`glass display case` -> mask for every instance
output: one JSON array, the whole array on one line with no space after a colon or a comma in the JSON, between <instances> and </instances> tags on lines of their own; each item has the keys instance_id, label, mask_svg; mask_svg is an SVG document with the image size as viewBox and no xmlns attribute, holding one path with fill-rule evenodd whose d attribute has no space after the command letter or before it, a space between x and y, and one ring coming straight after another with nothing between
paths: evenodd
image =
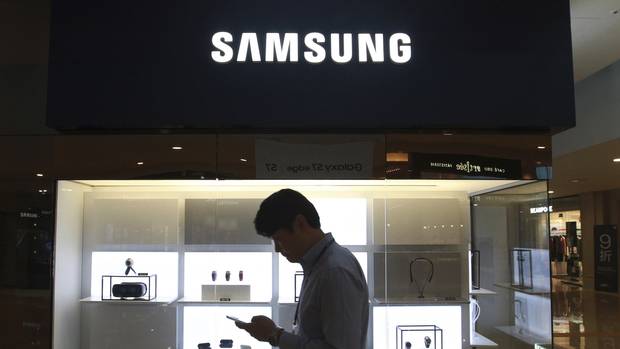
<instances>
[{"instance_id":1,"label":"glass display case","mask_svg":"<svg viewBox=\"0 0 620 349\"><path fill-rule=\"evenodd\" d=\"M480 291L473 294L477 299L479 315L476 323L475 334L491 340L500 347L521 348L530 348L536 345L548 346L552 343L551 322L551 313L547 310L551 308L550 291L549 221L548 210L540 209L548 207L547 186L545 182L536 182L520 186L491 192L472 197L472 244L480 253Z\"/></svg>"},{"instance_id":2,"label":"glass display case","mask_svg":"<svg viewBox=\"0 0 620 349\"><path fill-rule=\"evenodd\" d=\"M495 242L483 241L472 246L472 222L480 219L472 209L472 202L480 202L481 193L531 182L506 180L357 180L171 181L149 180L115 181L58 181L54 300L54 335L58 339L55 349L142 348L198 348L199 344L218 347L220 342L232 343L232 347L269 348L268 344L259 342L237 328L227 315L249 321L253 315L266 315L286 329L291 330L299 289L304 276L301 267L275 253L271 240L255 234L253 220L261 200L273 192L286 187L301 191L314 203L320 216L323 231L332 233L336 241L350 250L361 265L369 286L370 317L367 347L372 348L412 348L468 348L483 335L472 330L470 296L495 288L484 283L491 281L511 289L510 256L506 254L506 277L500 281L487 276L485 256L499 256ZM102 277L109 275L125 276L126 271L129 275L157 276L157 296L151 299L122 298L107 300L102 291ZM547 304L528 298L546 281L538 275L544 271L532 268L532 287L528 293L513 297L510 310L516 332L544 334L537 322L544 321L544 315L530 313ZM480 250L480 289L472 290L471 249ZM533 265L537 249L545 249L524 242L513 247L532 250ZM480 301L481 319L493 308Z\"/></svg>"}]
</instances>

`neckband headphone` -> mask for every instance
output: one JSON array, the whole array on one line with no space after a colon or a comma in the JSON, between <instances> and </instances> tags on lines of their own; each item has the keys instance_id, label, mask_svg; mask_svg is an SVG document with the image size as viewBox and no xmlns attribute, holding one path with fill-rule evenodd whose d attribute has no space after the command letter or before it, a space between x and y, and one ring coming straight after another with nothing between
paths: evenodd
<instances>
[{"instance_id":1,"label":"neckband headphone","mask_svg":"<svg viewBox=\"0 0 620 349\"><path fill-rule=\"evenodd\" d=\"M431 282L434 274L434 266L433 262L429 259L424 257L419 257L411 261L409 267L410 283L415 283L420 293L419 298L424 298L424 290L427 284ZM413 265L418 262L423 262L430 265L430 273L427 277L425 283L421 289L414 277L414 272Z\"/></svg>"}]
</instances>

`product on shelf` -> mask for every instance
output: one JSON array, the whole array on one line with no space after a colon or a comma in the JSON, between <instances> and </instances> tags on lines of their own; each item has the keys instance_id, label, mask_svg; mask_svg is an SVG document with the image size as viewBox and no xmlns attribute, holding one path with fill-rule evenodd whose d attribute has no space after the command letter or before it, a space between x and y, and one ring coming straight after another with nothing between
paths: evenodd
<instances>
[{"instance_id":1,"label":"product on shelf","mask_svg":"<svg viewBox=\"0 0 620 349\"><path fill-rule=\"evenodd\" d=\"M434 349L443 349L443 330L435 325L398 325L396 328L397 339L396 337L397 349L415 349L419 348Z\"/></svg>"},{"instance_id":2,"label":"product on shelf","mask_svg":"<svg viewBox=\"0 0 620 349\"><path fill-rule=\"evenodd\" d=\"M411 261L409 267L410 279L410 283L414 283L418 291L418 298L424 298L424 291L426 287L432 280L434 272L434 266L433 262L429 259L424 257L419 257Z\"/></svg>"},{"instance_id":3,"label":"product on shelf","mask_svg":"<svg viewBox=\"0 0 620 349\"><path fill-rule=\"evenodd\" d=\"M113 285L112 290L112 294L114 297L118 297L122 299L129 298L137 298L145 296L147 292L147 285L142 282L121 282L123 283Z\"/></svg>"},{"instance_id":4,"label":"product on shelf","mask_svg":"<svg viewBox=\"0 0 620 349\"><path fill-rule=\"evenodd\" d=\"M532 251L528 249L513 248L511 252L512 253L511 260L512 266L511 270L512 274L512 286L523 289L533 289Z\"/></svg>"},{"instance_id":5,"label":"product on shelf","mask_svg":"<svg viewBox=\"0 0 620 349\"><path fill-rule=\"evenodd\" d=\"M102 275L101 290L101 299L104 301L118 300L129 301L147 301L154 300L157 296L157 275L155 274L150 275L147 273L140 273L137 275Z\"/></svg>"},{"instance_id":6,"label":"product on shelf","mask_svg":"<svg viewBox=\"0 0 620 349\"><path fill-rule=\"evenodd\" d=\"M243 281L244 277L244 273L243 270L240 270L238 275L239 277L239 281Z\"/></svg>"},{"instance_id":7,"label":"product on shelf","mask_svg":"<svg viewBox=\"0 0 620 349\"><path fill-rule=\"evenodd\" d=\"M302 282L303 284L304 272L302 271L296 271L294 275L294 292L295 302L299 302Z\"/></svg>"},{"instance_id":8,"label":"product on shelf","mask_svg":"<svg viewBox=\"0 0 620 349\"><path fill-rule=\"evenodd\" d=\"M211 345L209 344L211 343L201 343L199 344L198 345L198 349L212 349Z\"/></svg>"},{"instance_id":9,"label":"product on shelf","mask_svg":"<svg viewBox=\"0 0 620 349\"><path fill-rule=\"evenodd\" d=\"M211 275L212 281L216 281L217 279L217 273L214 269L214 271L212 271Z\"/></svg>"},{"instance_id":10,"label":"product on shelf","mask_svg":"<svg viewBox=\"0 0 620 349\"><path fill-rule=\"evenodd\" d=\"M130 271L133 271L134 274L136 274L135 270L133 268L134 262L132 258L127 258L125 262L126 269L125 272L126 277L128 275Z\"/></svg>"},{"instance_id":11,"label":"product on shelf","mask_svg":"<svg viewBox=\"0 0 620 349\"><path fill-rule=\"evenodd\" d=\"M225 276L226 281L230 281L231 273L230 271L226 271Z\"/></svg>"},{"instance_id":12,"label":"product on shelf","mask_svg":"<svg viewBox=\"0 0 620 349\"><path fill-rule=\"evenodd\" d=\"M232 348L233 346L233 340L231 339L223 339L221 340L220 341L220 348Z\"/></svg>"},{"instance_id":13,"label":"product on shelf","mask_svg":"<svg viewBox=\"0 0 620 349\"><path fill-rule=\"evenodd\" d=\"M480 251L478 250L472 250L471 253L471 273L472 285L472 289L476 290L480 289L481 285L480 275Z\"/></svg>"}]
</instances>

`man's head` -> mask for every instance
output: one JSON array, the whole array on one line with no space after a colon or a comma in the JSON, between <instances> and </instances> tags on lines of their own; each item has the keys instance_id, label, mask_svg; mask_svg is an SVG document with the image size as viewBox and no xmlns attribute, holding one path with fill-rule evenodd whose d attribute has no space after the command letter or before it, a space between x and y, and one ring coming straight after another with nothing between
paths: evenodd
<instances>
[{"instance_id":1,"label":"man's head","mask_svg":"<svg viewBox=\"0 0 620 349\"><path fill-rule=\"evenodd\" d=\"M316 242L322 238L323 234L320 228L320 218L313 204L299 192L289 189L283 189L267 197L261 204L254 221L255 227L258 234L273 239L276 251L279 252L291 262L299 262L301 258Z\"/></svg>"}]
</instances>

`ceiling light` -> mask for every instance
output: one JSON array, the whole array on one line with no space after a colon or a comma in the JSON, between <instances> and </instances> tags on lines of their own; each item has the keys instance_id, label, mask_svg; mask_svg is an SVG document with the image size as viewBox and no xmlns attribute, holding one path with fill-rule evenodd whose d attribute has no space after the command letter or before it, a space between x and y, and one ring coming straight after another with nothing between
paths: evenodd
<instances>
[{"instance_id":1,"label":"ceiling light","mask_svg":"<svg viewBox=\"0 0 620 349\"><path fill-rule=\"evenodd\" d=\"M449 131L444 131L442 134L445 136L450 136L454 135L454 133Z\"/></svg>"},{"instance_id":2,"label":"ceiling light","mask_svg":"<svg viewBox=\"0 0 620 349\"><path fill-rule=\"evenodd\" d=\"M38 177L42 177L45 176L41 173L37 173L36 176Z\"/></svg>"},{"instance_id":3,"label":"ceiling light","mask_svg":"<svg viewBox=\"0 0 620 349\"><path fill-rule=\"evenodd\" d=\"M537 149L542 150L546 149L546 146L539 145L541 146L537 146Z\"/></svg>"},{"instance_id":4,"label":"ceiling light","mask_svg":"<svg viewBox=\"0 0 620 349\"><path fill-rule=\"evenodd\" d=\"M136 163L138 166L144 165L144 162L140 161Z\"/></svg>"},{"instance_id":5,"label":"ceiling light","mask_svg":"<svg viewBox=\"0 0 620 349\"><path fill-rule=\"evenodd\" d=\"M555 193L554 190L550 190L549 189L548 194L554 194Z\"/></svg>"},{"instance_id":6,"label":"ceiling light","mask_svg":"<svg viewBox=\"0 0 620 349\"><path fill-rule=\"evenodd\" d=\"M172 149L175 150L181 150L184 148L180 146L173 146Z\"/></svg>"},{"instance_id":7,"label":"ceiling light","mask_svg":"<svg viewBox=\"0 0 620 349\"><path fill-rule=\"evenodd\" d=\"M243 162L247 162L248 160L244 158L240 158L240 161Z\"/></svg>"},{"instance_id":8,"label":"ceiling light","mask_svg":"<svg viewBox=\"0 0 620 349\"><path fill-rule=\"evenodd\" d=\"M579 179L573 179L569 181L572 183L578 183L582 181Z\"/></svg>"},{"instance_id":9,"label":"ceiling light","mask_svg":"<svg viewBox=\"0 0 620 349\"><path fill-rule=\"evenodd\" d=\"M618 163L620 163L620 158L617 158L613 159L613 162Z\"/></svg>"}]
</instances>

